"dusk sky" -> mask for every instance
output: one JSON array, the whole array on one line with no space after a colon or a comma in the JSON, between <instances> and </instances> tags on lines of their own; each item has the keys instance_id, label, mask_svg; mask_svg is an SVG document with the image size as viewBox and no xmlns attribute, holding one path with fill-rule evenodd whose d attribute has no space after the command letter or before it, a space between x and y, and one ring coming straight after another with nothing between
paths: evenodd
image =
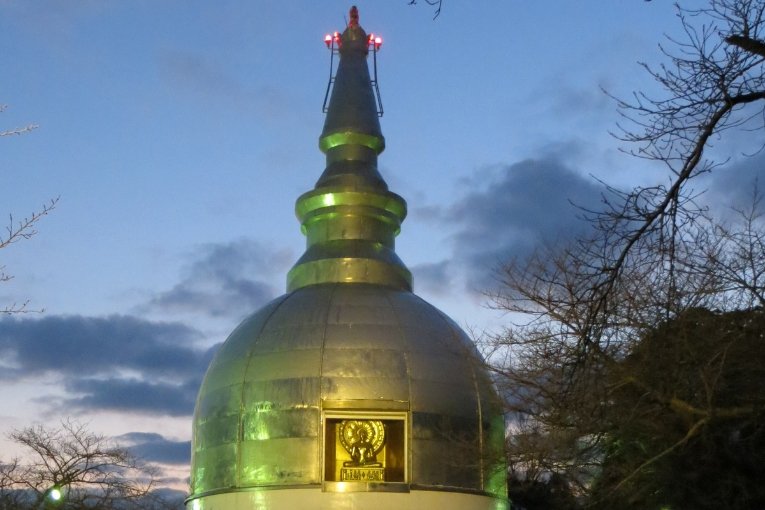
<instances>
[{"instance_id":1,"label":"dusk sky","mask_svg":"<svg viewBox=\"0 0 765 510\"><path fill-rule=\"evenodd\" d=\"M30 300L31 313L0 319L0 434L35 423L53 424L67 416L89 423L92 430L117 437L150 460L174 466L166 475L182 480L188 472L191 415L199 383L217 346L245 316L285 291L286 273L303 251L304 240L293 212L295 198L313 187L325 165L317 144L324 120L321 108L330 71L324 33L343 29L351 1L195 1L0 0L0 105L0 131L35 124L40 126L26 135L0 137L0 214L25 217L53 198L61 197L56 209L38 224L39 235L1 250L0 263L14 279L0 285L0 307ZM661 62L658 44L665 33L677 35L680 27L669 0L446 1L437 20L424 0L410 7L407 0L357 1L362 28L384 38L378 58L379 82L385 113L380 123L388 145L379 160L381 174L410 207L396 250L414 274L416 292L475 332L499 327L509 319L485 306L496 264L530 253L542 243L563 242L585 228L570 202L596 208L602 190L597 178L619 187L668 181L663 167L625 155L611 134L619 120L615 102L601 90L626 98L633 90L658 91L637 61ZM756 173L763 173L763 154L744 159L752 133L716 141L713 153L731 161L705 181L713 190L704 199L720 209L746 199ZM15 452L0 438L0 460Z\"/></svg>"}]
</instances>

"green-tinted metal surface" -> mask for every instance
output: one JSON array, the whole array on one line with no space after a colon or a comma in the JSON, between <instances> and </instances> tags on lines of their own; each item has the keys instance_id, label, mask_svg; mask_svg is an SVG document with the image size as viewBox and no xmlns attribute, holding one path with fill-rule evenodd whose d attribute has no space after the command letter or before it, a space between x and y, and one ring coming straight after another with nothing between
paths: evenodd
<instances>
[{"instance_id":1,"label":"green-tinted metal surface","mask_svg":"<svg viewBox=\"0 0 765 510\"><path fill-rule=\"evenodd\" d=\"M289 272L287 280L287 291L324 283L368 283L409 290L413 287L411 274L394 252L394 240L407 213L405 200L389 190L377 168L377 155L384 149L385 141L381 131L367 63L367 35L358 25L352 25L343 33L340 48L340 58L324 127L319 144L326 157L327 165L315 188L297 199L296 213L307 242L306 252Z\"/></svg>"},{"instance_id":2,"label":"green-tinted metal surface","mask_svg":"<svg viewBox=\"0 0 765 510\"><path fill-rule=\"evenodd\" d=\"M241 460L239 464L239 473L238 486L244 487L280 485L302 484L319 478L319 462L317 455L315 438L276 438L266 441L244 441L241 445Z\"/></svg>"},{"instance_id":3,"label":"green-tinted metal surface","mask_svg":"<svg viewBox=\"0 0 765 510\"><path fill-rule=\"evenodd\" d=\"M385 140L381 137L368 135L351 131L332 133L319 139L319 147L322 152L326 152L336 147L344 145L359 145L367 147L379 154L384 150L385 144Z\"/></svg>"},{"instance_id":4,"label":"green-tinted metal surface","mask_svg":"<svg viewBox=\"0 0 765 510\"><path fill-rule=\"evenodd\" d=\"M374 211L379 211L380 214L387 213L398 219L399 224L406 217L407 211L405 200L394 193L382 193L370 191L366 191L325 188L317 188L317 189L304 194L296 202L296 214L302 222L311 213L321 209L336 206L365 206Z\"/></svg>"},{"instance_id":5,"label":"green-tinted metal surface","mask_svg":"<svg viewBox=\"0 0 765 510\"><path fill-rule=\"evenodd\" d=\"M387 191L388 187L377 168L377 152L363 145L355 144L351 145L341 145L326 151L326 167L315 185L316 188L322 188L341 187L345 189L373 189L377 191Z\"/></svg>"},{"instance_id":6,"label":"green-tinted metal surface","mask_svg":"<svg viewBox=\"0 0 765 510\"><path fill-rule=\"evenodd\" d=\"M377 107L367 63L368 46L367 35L361 27L357 25L348 27L342 35L340 46L340 57L323 130L320 138L322 146L332 147L345 144L358 144L373 148L379 153L385 145L377 113ZM334 139L332 135L340 135L341 140L332 143L323 140ZM342 140L346 136L352 136L353 140Z\"/></svg>"},{"instance_id":7,"label":"green-tinted metal surface","mask_svg":"<svg viewBox=\"0 0 765 510\"><path fill-rule=\"evenodd\" d=\"M407 213L405 201L399 196L388 191L369 188L362 190L333 187L320 187L301 196L296 202L296 214L301 222L301 229L307 238L307 250L290 271L287 280L287 290L291 291L305 286L323 283L370 283L411 290L412 286L411 274L402 261L394 253L394 240Z\"/></svg>"},{"instance_id":8,"label":"green-tinted metal surface","mask_svg":"<svg viewBox=\"0 0 765 510\"><path fill-rule=\"evenodd\" d=\"M406 269L374 259L358 257L330 258L303 262L295 266L288 274L288 290L292 291L306 286L331 282L336 283L365 283L410 290L412 285L411 276Z\"/></svg>"},{"instance_id":9,"label":"green-tinted metal surface","mask_svg":"<svg viewBox=\"0 0 765 510\"><path fill-rule=\"evenodd\" d=\"M490 380L471 341L449 318L411 292L377 285L338 283L303 287L272 302L242 323L222 346L205 377L195 410L192 470L192 496L224 490L276 486L308 486L321 483L321 411L334 405L339 409L402 409L410 415L411 486L473 491L498 495L502 492L504 421Z\"/></svg>"}]
</instances>

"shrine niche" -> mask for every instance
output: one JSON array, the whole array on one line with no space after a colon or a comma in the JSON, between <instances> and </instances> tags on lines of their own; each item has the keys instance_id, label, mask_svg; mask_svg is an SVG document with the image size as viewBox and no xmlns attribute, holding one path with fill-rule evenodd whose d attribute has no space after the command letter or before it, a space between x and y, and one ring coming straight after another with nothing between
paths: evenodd
<instances>
[{"instance_id":1,"label":"shrine niche","mask_svg":"<svg viewBox=\"0 0 765 510\"><path fill-rule=\"evenodd\" d=\"M324 482L344 482L362 484L370 484L402 483L406 481L405 415L394 417L387 416L383 417L375 416L349 416L327 417L325 421L324 468Z\"/></svg>"}]
</instances>

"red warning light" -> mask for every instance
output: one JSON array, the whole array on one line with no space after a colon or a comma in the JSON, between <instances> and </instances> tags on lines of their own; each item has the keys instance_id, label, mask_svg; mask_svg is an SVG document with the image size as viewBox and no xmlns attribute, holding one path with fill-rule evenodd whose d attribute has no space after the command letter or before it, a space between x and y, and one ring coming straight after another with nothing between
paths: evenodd
<instances>
[{"instance_id":1,"label":"red warning light","mask_svg":"<svg viewBox=\"0 0 765 510\"><path fill-rule=\"evenodd\" d=\"M324 41L327 47L328 48L329 48L332 42L333 37L329 34L328 34L326 35L325 36Z\"/></svg>"},{"instance_id":2,"label":"red warning light","mask_svg":"<svg viewBox=\"0 0 765 510\"><path fill-rule=\"evenodd\" d=\"M377 50L379 49L382 43L382 38L379 36L375 36L375 34L374 33L370 33L368 37L368 42L369 46L374 45L374 49Z\"/></svg>"}]
</instances>

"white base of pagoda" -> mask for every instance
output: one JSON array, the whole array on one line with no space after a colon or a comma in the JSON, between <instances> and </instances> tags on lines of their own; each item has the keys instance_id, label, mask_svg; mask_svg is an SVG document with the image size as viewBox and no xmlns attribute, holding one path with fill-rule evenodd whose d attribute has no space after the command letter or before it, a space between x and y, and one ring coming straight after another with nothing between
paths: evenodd
<instances>
[{"instance_id":1,"label":"white base of pagoda","mask_svg":"<svg viewBox=\"0 0 765 510\"><path fill-rule=\"evenodd\" d=\"M404 493L376 492L324 492L319 488L291 488L287 489L255 490L225 493L206 496L188 501L186 506L187 510L392 510L419 510L428 509L451 510L509 510L509 501L491 497L455 492L414 490Z\"/></svg>"}]
</instances>

